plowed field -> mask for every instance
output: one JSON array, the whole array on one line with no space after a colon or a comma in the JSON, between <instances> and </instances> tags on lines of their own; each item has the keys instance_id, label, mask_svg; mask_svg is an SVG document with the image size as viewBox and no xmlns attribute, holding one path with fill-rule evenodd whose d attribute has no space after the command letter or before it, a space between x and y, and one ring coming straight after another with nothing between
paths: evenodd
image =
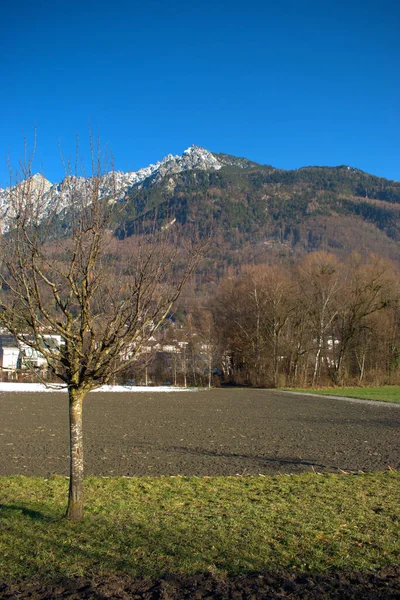
<instances>
[{"instance_id":1,"label":"plowed field","mask_svg":"<svg viewBox=\"0 0 400 600\"><path fill-rule=\"evenodd\" d=\"M318 471L372 471L400 467L400 405L353 402L336 399L257 390L224 389L207 391L172 393L90 393L84 404L85 474L98 476L219 475L297 473L314 469ZM53 473L68 475L68 418L67 397L65 393L2 393L0 397L0 475L24 474L31 476L49 476Z\"/></svg>"}]
</instances>

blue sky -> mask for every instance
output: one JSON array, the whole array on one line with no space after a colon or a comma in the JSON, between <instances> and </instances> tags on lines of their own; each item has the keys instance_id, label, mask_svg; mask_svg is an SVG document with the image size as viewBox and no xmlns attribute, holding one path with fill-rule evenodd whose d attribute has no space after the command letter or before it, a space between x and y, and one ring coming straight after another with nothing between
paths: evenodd
<instances>
[{"instance_id":1,"label":"blue sky","mask_svg":"<svg viewBox=\"0 0 400 600\"><path fill-rule=\"evenodd\" d=\"M274 3L267 0L184 2L180 0L114 1L37 0L31 1L2 2L0 48L1 83L0 106L0 187L8 184L5 156L15 166L22 154L24 135L31 148L35 125L38 134L34 170L42 171L52 182L62 179L64 172L59 156L59 143L65 156L73 158L78 134L81 156L87 160L89 127L113 156L116 169L135 170L160 159L168 153L181 154L191 143L286 169L310 165L350 165L387 178L400 180L400 2L396 0L283 0Z\"/></svg>"}]
</instances>

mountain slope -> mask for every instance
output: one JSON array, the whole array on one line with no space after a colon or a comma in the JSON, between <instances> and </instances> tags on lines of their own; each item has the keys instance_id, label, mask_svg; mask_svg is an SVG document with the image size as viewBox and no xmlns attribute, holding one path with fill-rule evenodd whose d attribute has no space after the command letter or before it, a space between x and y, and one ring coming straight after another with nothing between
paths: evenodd
<instances>
[{"instance_id":1,"label":"mountain slope","mask_svg":"<svg viewBox=\"0 0 400 600\"><path fill-rule=\"evenodd\" d=\"M225 164L230 164L228 156L219 160L217 156L205 149L194 145L183 152L182 156L169 154L160 161L134 172L126 172L116 171L103 174L100 179L100 193L104 199L123 200L129 190L158 185L168 175L195 169L206 170L219 169ZM40 174L35 174L29 180L29 191L25 185L25 192L42 195L45 202L57 202L60 208L68 207L73 193L84 192L86 179L80 176L68 175L59 183L53 184ZM4 217L13 201L12 197L23 184L17 184L14 188L0 189L0 211Z\"/></svg>"},{"instance_id":2,"label":"mountain slope","mask_svg":"<svg viewBox=\"0 0 400 600\"><path fill-rule=\"evenodd\" d=\"M214 152L193 145L179 156L168 155L158 162L135 172L117 172L105 174L100 181L100 194L106 200L116 204L115 233L120 238L130 236L145 224L159 222L160 226L174 221L174 227L184 236L186 222L195 223L200 233L206 233L212 226L216 256L221 261L235 262L270 260L274 255L285 256L321 249L344 255L356 250L364 253L373 252L400 261L400 183L373 176L348 166L330 167L309 167L288 171L256 163L251 160ZM84 192L86 181L83 177L67 177L61 182L53 185L40 175L32 177L32 190L43 195L44 205L57 202L64 220L68 220L68 208L73 200L71 190ZM4 220L12 211L12 193L8 190L0 190L0 215Z\"/></svg>"},{"instance_id":3,"label":"mountain slope","mask_svg":"<svg viewBox=\"0 0 400 600\"><path fill-rule=\"evenodd\" d=\"M157 185L144 185L139 189L129 189L125 198L125 212L123 222L116 227L119 237L133 234L138 221L157 218L161 220L176 218L177 224L182 226L189 221L196 223L200 231L204 231L212 223L216 238L228 258L233 251L263 257L273 249L286 254L323 249L343 255L356 250L363 252L374 252L396 260L400 260L400 183L386 180L346 166L334 167L308 167L293 171L286 171L225 155L214 155L223 166L218 169L198 170L194 169L173 173L157 181Z\"/></svg>"}]
</instances>

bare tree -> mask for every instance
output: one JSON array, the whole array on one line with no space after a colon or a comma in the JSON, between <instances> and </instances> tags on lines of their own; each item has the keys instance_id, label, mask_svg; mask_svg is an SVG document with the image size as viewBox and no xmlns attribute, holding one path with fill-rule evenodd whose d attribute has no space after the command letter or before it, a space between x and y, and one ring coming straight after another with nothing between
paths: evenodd
<instances>
[{"instance_id":1,"label":"bare tree","mask_svg":"<svg viewBox=\"0 0 400 600\"><path fill-rule=\"evenodd\" d=\"M83 478L84 474L82 416L83 401L88 392L110 382L115 375L134 363L148 339L162 323L198 260L204 246L197 243L179 244L171 228L152 228L126 240L116 240L112 232L119 206L112 193L107 199L103 198L100 160L96 156L93 175L89 178L67 177L64 183L68 186L68 205L43 193L35 177L31 178L30 165L24 167L22 181L9 189L9 209L3 223L0 278L2 283L0 323L19 340L44 356L51 372L67 385L69 400L70 446L70 478L67 517L71 520L81 520L83 511ZM61 344L54 344L54 335L60 336Z\"/></svg>"},{"instance_id":2,"label":"bare tree","mask_svg":"<svg viewBox=\"0 0 400 600\"><path fill-rule=\"evenodd\" d=\"M355 338L361 334L366 325L366 320L368 316L391 306L394 302L396 294L395 288L397 281L396 275L393 271L393 265L374 256L362 257L353 253L346 267L346 285L341 292L338 307L338 313L334 323L334 335L338 341L338 350L332 363L332 376L335 384L341 384L343 367L351 344L354 343ZM359 338L365 351L367 347L366 340L369 338L362 334ZM362 378L364 368L360 370Z\"/></svg>"},{"instance_id":3,"label":"bare tree","mask_svg":"<svg viewBox=\"0 0 400 600\"><path fill-rule=\"evenodd\" d=\"M341 266L333 255L322 252L316 252L306 257L302 265L298 269L298 279L301 296L301 301L313 335L314 352L312 384L313 388L317 383L324 351L328 342L327 338L338 313L338 299L344 284L341 274ZM335 342L331 339L331 343Z\"/></svg>"},{"instance_id":4,"label":"bare tree","mask_svg":"<svg viewBox=\"0 0 400 600\"><path fill-rule=\"evenodd\" d=\"M279 266L260 265L246 268L239 278L225 282L221 287L221 291L213 303L213 312L216 330L222 342L222 347L228 348L232 358L230 363L236 368L242 363L247 370L248 380L254 385L271 385L277 388L279 377L279 370L282 358L284 336L289 319L294 310L294 293L289 271Z\"/></svg>"}]
</instances>

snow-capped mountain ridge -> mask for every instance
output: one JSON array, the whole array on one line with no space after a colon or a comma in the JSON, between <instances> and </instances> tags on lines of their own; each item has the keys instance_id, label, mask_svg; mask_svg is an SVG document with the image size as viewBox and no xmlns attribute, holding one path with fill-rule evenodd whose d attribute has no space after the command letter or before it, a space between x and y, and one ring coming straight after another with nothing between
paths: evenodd
<instances>
[{"instance_id":1,"label":"snow-capped mountain ridge","mask_svg":"<svg viewBox=\"0 0 400 600\"><path fill-rule=\"evenodd\" d=\"M218 170L224 165L209 151L193 144L180 155L167 154L162 160L136 171L128 172L116 171L104 174L101 178L100 187L102 197L108 197L117 200L122 200L131 188L155 185L168 175L194 169L206 170L213 169ZM71 191L73 187L75 193L84 187L86 181L85 177L67 176L60 182L53 184L39 173L30 177L31 191L40 192L45 197L47 201L56 200L62 205L66 206L71 199ZM13 193L18 187L13 188L0 189L0 204L3 214L12 200Z\"/></svg>"},{"instance_id":2,"label":"snow-capped mountain ridge","mask_svg":"<svg viewBox=\"0 0 400 600\"><path fill-rule=\"evenodd\" d=\"M115 171L104 174L100 180L100 197L112 201L123 201L129 192L144 187L151 187L157 185L165 178L171 175L192 170L218 170L227 165L243 166L234 162L234 158L226 155L216 155L206 149L193 144L180 155L169 154L159 161L136 171L129 172ZM20 188L27 193L42 197L42 206L45 211L49 205L57 204L57 210L61 210L73 202L73 197L84 191L85 186L91 183L91 178L69 175L59 182L53 184L39 173L12 188L0 189L0 229L4 230L7 226L3 220L7 217L12 217L16 194Z\"/></svg>"},{"instance_id":3,"label":"snow-capped mountain ridge","mask_svg":"<svg viewBox=\"0 0 400 600\"><path fill-rule=\"evenodd\" d=\"M210 151L193 144L180 155L175 155L169 154L160 161L149 165L136 171L128 172L116 171L105 174L101 179L101 188L103 196L111 196L116 195L116 200L122 199L127 191L132 188L153 185L157 183L167 175L193 169L207 170L212 169L219 169L223 166Z\"/></svg>"},{"instance_id":4,"label":"snow-capped mountain ridge","mask_svg":"<svg viewBox=\"0 0 400 600\"><path fill-rule=\"evenodd\" d=\"M22 181L13 187L12 188L0 189L0 231L4 230L4 225L3 221L6 216L11 217L13 216L13 211L15 207L16 199L23 194L30 194L34 199L44 198L48 195L53 187L54 187L52 183L39 173L32 176L28 179Z\"/></svg>"}]
</instances>

